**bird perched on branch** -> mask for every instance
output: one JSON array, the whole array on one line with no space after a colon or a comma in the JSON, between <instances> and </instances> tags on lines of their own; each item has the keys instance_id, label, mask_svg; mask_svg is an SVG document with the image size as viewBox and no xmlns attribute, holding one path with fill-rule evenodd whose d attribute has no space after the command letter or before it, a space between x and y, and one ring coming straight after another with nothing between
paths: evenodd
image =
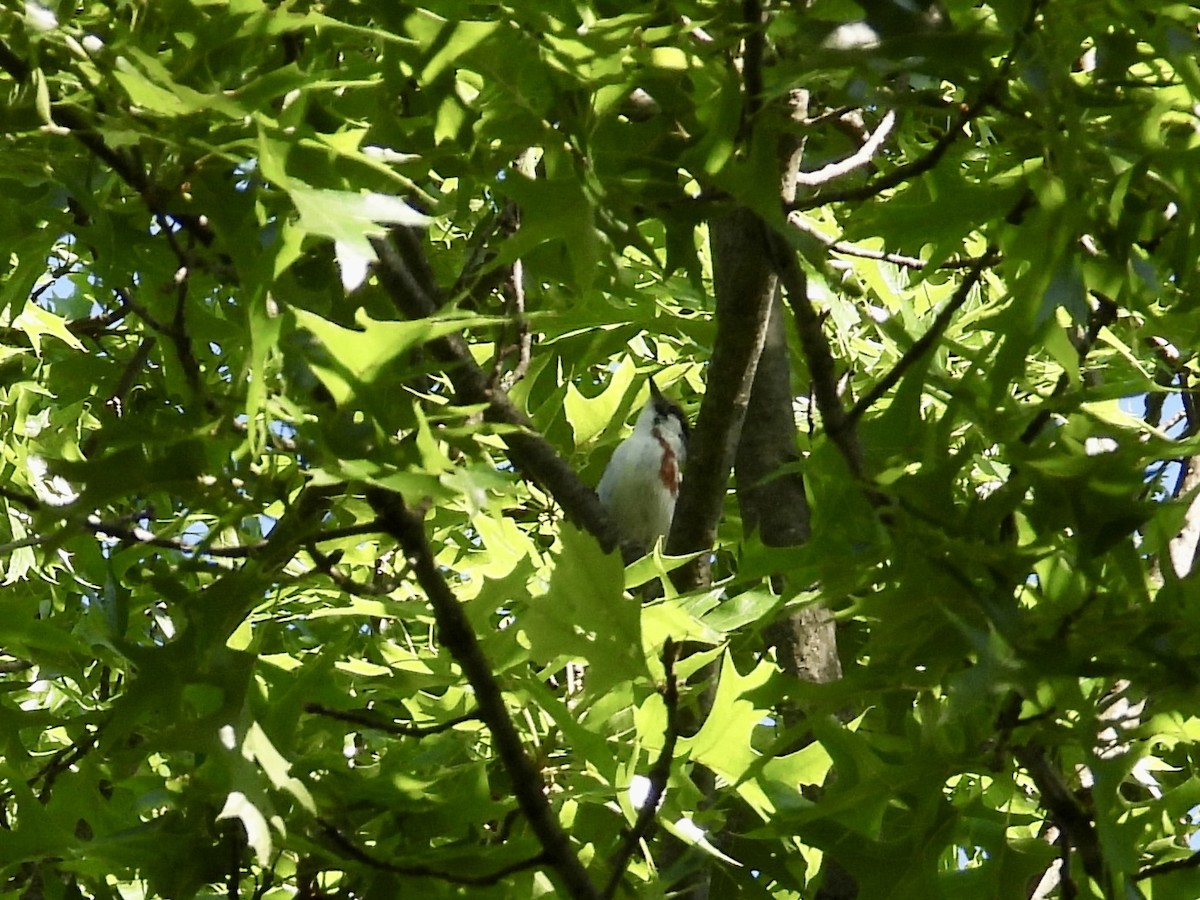
<instances>
[{"instance_id":1,"label":"bird perched on branch","mask_svg":"<svg viewBox=\"0 0 1200 900\"><path fill-rule=\"evenodd\" d=\"M618 446L604 472L597 490L600 499L615 520L625 546L636 549L639 554L645 554L659 537L665 537L670 529L687 454L688 426L683 410L675 403L663 396L651 377L649 383L651 398L638 417L633 433Z\"/></svg>"}]
</instances>

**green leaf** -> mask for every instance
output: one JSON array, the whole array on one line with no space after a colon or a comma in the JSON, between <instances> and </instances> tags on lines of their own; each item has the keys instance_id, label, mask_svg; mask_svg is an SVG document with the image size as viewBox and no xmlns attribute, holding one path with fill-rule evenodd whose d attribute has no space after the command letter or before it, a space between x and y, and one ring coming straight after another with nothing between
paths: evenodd
<instances>
[{"instance_id":1,"label":"green leaf","mask_svg":"<svg viewBox=\"0 0 1200 900\"><path fill-rule=\"evenodd\" d=\"M76 350L84 350L83 344L69 331L63 318L41 308L33 302L29 302L14 320L13 325L22 330L28 337L36 353L42 354L42 337L51 335Z\"/></svg>"},{"instance_id":2,"label":"green leaf","mask_svg":"<svg viewBox=\"0 0 1200 900\"><path fill-rule=\"evenodd\" d=\"M241 752L246 759L259 765L275 788L285 791L295 797L306 810L315 815L316 807L311 795L302 782L290 775L291 765L276 749L257 722L253 722L248 729L242 744Z\"/></svg>"},{"instance_id":3,"label":"green leaf","mask_svg":"<svg viewBox=\"0 0 1200 900\"><path fill-rule=\"evenodd\" d=\"M708 767L732 785L738 783L756 761L758 754L752 749L752 734L768 717L771 711L758 707L750 697L754 691L764 686L778 670L773 664L765 660L758 663L744 677L739 673L731 655L727 652L721 664L717 690L711 708L699 732L692 737L679 740L680 749L696 761Z\"/></svg>"},{"instance_id":4,"label":"green leaf","mask_svg":"<svg viewBox=\"0 0 1200 900\"><path fill-rule=\"evenodd\" d=\"M587 688L592 695L601 696L619 683L650 677L642 647L641 611L637 602L623 595L623 567L617 554L604 554L595 539L566 525L561 533L562 545L546 594L533 600L516 625L527 635L533 658L546 662L562 658L584 660L588 663Z\"/></svg>"},{"instance_id":5,"label":"green leaf","mask_svg":"<svg viewBox=\"0 0 1200 900\"><path fill-rule=\"evenodd\" d=\"M494 320L478 316L402 321L375 320L361 307L354 317L360 329L345 328L306 310L293 308L290 312L298 325L315 335L327 353L310 353L309 362L338 405L343 405L355 398L369 395L372 386L398 357L423 343L458 332L465 328L491 324Z\"/></svg>"},{"instance_id":6,"label":"green leaf","mask_svg":"<svg viewBox=\"0 0 1200 900\"><path fill-rule=\"evenodd\" d=\"M290 179L286 187L300 217L297 227L309 233L329 238L345 248L348 253L369 263L377 259L369 238L384 236L387 232L384 224L422 227L429 224L429 218L397 197L371 192L359 193L311 188Z\"/></svg>"},{"instance_id":7,"label":"green leaf","mask_svg":"<svg viewBox=\"0 0 1200 900\"><path fill-rule=\"evenodd\" d=\"M563 402L564 411L574 433L576 447L585 445L611 426L635 377L636 369L632 360L627 355L613 370L607 386L597 395L586 397L572 384L568 382L566 395Z\"/></svg>"},{"instance_id":8,"label":"green leaf","mask_svg":"<svg viewBox=\"0 0 1200 900\"><path fill-rule=\"evenodd\" d=\"M426 61L420 77L423 81L433 82L452 64L490 36L500 25L494 21L449 21L423 9L409 18L405 24L411 34L434 51Z\"/></svg>"}]
</instances>

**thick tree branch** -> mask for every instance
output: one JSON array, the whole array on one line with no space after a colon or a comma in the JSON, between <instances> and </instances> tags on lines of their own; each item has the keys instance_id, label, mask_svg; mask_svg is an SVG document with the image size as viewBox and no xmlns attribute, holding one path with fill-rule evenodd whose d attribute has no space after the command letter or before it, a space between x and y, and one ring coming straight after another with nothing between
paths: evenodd
<instances>
[{"instance_id":1,"label":"thick tree branch","mask_svg":"<svg viewBox=\"0 0 1200 900\"><path fill-rule=\"evenodd\" d=\"M0 486L0 497L12 503L20 506L30 512L36 512L42 508L41 503L34 497L7 487Z\"/></svg>"},{"instance_id":2,"label":"thick tree branch","mask_svg":"<svg viewBox=\"0 0 1200 900\"><path fill-rule=\"evenodd\" d=\"M766 336L775 285L769 266L762 263L762 248L766 242L767 225L747 208L738 208L709 223L714 265L717 329L707 380L707 388L693 435L682 486L666 547L675 556L709 550L715 539L758 362ZM743 89L742 140L746 144L762 102L766 42L764 14L760 0L742 0L742 20L747 29L741 68ZM711 564L707 554L701 553L672 576L679 590L693 590L711 582Z\"/></svg>"},{"instance_id":3,"label":"thick tree branch","mask_svg":"<svg viewBox=\"0 0 1200 900\"><path fill-rule=\"evenodd\" d=\"M444 364L460 404L486 404L485 418L491 423L514 426L519 430L504 435L510 459L524 474L546 488L563 509L570 520L593 535L607 553L616 549L620 540L616 526L592 489L581 481L575 471L535 429L532 423L512 402L505 391L491 383L488 375L475 361L465 340L460 335L450 335L430 342L427 347ZM394 240L372 239L378 258L377 269L380 281L403 316L414 319L433 316L442 304L416 233L410 229L395 229L392 234Z\"/></svg>"},{"instance_id":4,"label":"thick tree branch","mask_svg":"<svg viewBox=\"0 0 1200 900\"><path fill-rule=\"evenodd\" d=\"M368 499L386 530L404 550L417 582L425 592L433 609L440 642L458 662L475 693L480 717L491 733L496 751L509 775L518 804L544 849L544 862L557 873L568 897L597 900L600 896L575 852L546 795L546 786L541 770L526 751L505 703L500 687L458 599L446 581L433 556L420 517L408 509L398 493L373 488L368 494Z\"/></svg>"},{"instance_id":5,"label":"thick tree branch","mask_svg":"<svg viewBox=\"0 0 1200 900\"><path fill-rule=\"evenodd\" d=\"M744 95L743 110L743 127L752 127L752 121L761 108L763 93L763 70L766 47L765 22L761 0L742 0L742 20L749 29L744 40L744 51L742 55L742 79Z\"/></svg>"},{"instance_id":6,"label":"thick tree branch","mask_svg":"<svg viewBox=\"0 0 1200 900\"><path fill-rule=\"evenodd\" d=\"M809 539L809 510L803 482L798 470L800 458L797 448L790 360L783 307L777 296L773 301L766 339L755 377L747 415L748 426L743 428L736 457L737 496L742 515L743 527L747 534L758 532L766 545L781 547L801 545Z\"/></svg>"},{"instance_id":7,"label":"thick tree branch","mask_svg":"<svg viewBox=\"0 0 1200 900\"><path fill-rule=\"evenodd\" d=\"M754 426L743 428L735 462L737 497L745 533L757 533L764 545L772 547L795 547L809 540L810 514L797 445L791 353L788 345L785 310L776 288L765 342L753 384L746 420ZM832 681L842 677L833 618L825 608L814 604L769 625L765 636L775 648L781 669L798 678L818 682ZM794 199L805 144L801 139L785 149L787 160L781 187L783 201ZM787 100L792 121L806 121L808 114L808 92L794 89ZM785 719L795 719L798 712L789 706L781 710ZM781 592L786 588L783 577L773 577L772 584ZM770 268L770 261L764 258L763 265Z\"/></svg>"},{"instance_id":8,"label":"thick tree branch","mask_svg":"<svg viewBox=\"0 0 1200 900\"><path fill-rule=\"evenodd\" d=\"M1075 798L1062 776L1049 761L1043 747L1033 743L1013 748L1013 755L1029 774L1039 792L1042 804L1048 811L1071 845L1079 854L1086 872L1104 889L1110 884L1098 835L1091 819Z\"/></svg>"},{"instance_id":9,"label":"thick tree branch","mask_svg":"<svg viewBox=\"0 0 1200 900\"><path fill-rule=\"evenodd\" d=\"M809 539L810 513L802 476L798 470L797 434L793 404L792 364L777 276L765 245L756 248L763 279L772 291L771 306L763 348L755 374L747 416L754 426L741 432L735 463L737 497L746 534L758 533L765 544L779 547L800 545ZM785 160L781 183L781 198L785 203L795 197L806 141L799 137L782 149ZM796 89L789 93L787 107L792 121L807 121L810 97L806 90ZM773 643L794 644L796 622L789 622L773 636ZM780 659L786 670L795 656L789 651Z\"/></svg>"},{"instance_id":10,"label":"thick tree branch","mask_svg":"<svg viewBox=\"0 0 1200 900\"><path fill-rule=\"evenodd\" d=\"M681 555L710 549L715 540L759 358L765 341L776 284L768 266L764 264L761 248L767 243L767 225L749 209L738 209L710 224L714 261L717 328L707 379L707 389L697 421L667 547L670 554ZM705 586L711 578L709 560L705 553L675 572L676 585L683 591Z\"/></svg>"}]
</instances>

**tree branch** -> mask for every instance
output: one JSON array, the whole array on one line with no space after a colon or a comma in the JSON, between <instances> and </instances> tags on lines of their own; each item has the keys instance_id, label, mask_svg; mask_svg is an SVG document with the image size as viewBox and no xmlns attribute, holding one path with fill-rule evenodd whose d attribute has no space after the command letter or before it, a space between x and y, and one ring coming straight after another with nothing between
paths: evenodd
<instances>
[{"instance_id":1,"label":"tree branch","mask_svg":"<svg viewBox=\"0 0 1200 900\"><path fill-rule=\"evenodd\" d=\"M325 819L317 819L322 831L340 852L351 858L372 868L406 876L437 879L453 884L472 886L496 885L506 877L521 871L544 866L548 862L544 853L506 866L486 875L474 876L437 869L422 865L404 865L392 863L378 858L359 847Z\"/></svg>"},{"instance_id":2,"label":"tree branch","mask_svg":"<svg viewBox=\"0 0 1200 900\"><path fill-rule=\"evenodd\" d=\"M1042 804L1049 812L1069 843L1079 854L1088 875L1105 889L1109 882L1099 838L1091 819L1074 797L1061 775L1048 760L1044 748L1032 743L1013 748L1013 755L1029 774L1039 792ZM1064 880L1069 874L1064 871Z\"/></svg>"},{"instance_id":3,"label":"tree branch","mask_svg":"<svg viewBox=\"0 0 1200 900\"><path fill-rule=\"evenodd\" d=\"M309 544L304 548L317 567L307 574L321 573L328 578L340 589L345 592L356 596L369 597L385 596L393 589L390 583L386 585L360 583L349 576L337 570L335 566L341 555L339 551L331 555L322 553L314 544Z\"/></svg>"},{"instance_id":4,"label":"tree branch","mask_svg":"<svg viewBox=\"0 0 1200 900\"><path fill-rule=\"evenodd\" d=\"M1009 51L998 67L994 76L982 89L973 102L964 104L946 132L941 135L925 155L900 166L857 187L820 193L785 204L786 211L804 211L837 202L857 202L870 199L933 169L941 160L953 144L958 141L967 125L980 115L996 101L1016 58L1034 27L1038 13L1044 0L1031 0L1025 20L1015 36Z\"/></svg>"},{"instance_id":5,"label":"tree branch","mask_svg":"<svg viewBox=\"0 0 1200 900\"><path fill-rule=\"evenodd\" d=\"M36 512L42 508L41 503L34 497L6 487L0 486L0 497L18 505L21 506L30 512Z\"/></svg>"},{"instance_id":6,"label":"tree branch","mask_svg":"<svg viewBox=\"0 0 1200 900\"><path fill-rule=\"evenodd\" d=\"M420 738L449 731L458 725L468 721L475 721L481 718L478 713L463 714L432 726L408 726L385 720L375 712L350 710L346 711L338 710L316 703L307 703L304 708L304 712L399 736Z\"/></svg>"},{"instance_id":7,"label":"tree branch","mask_svg":"<svg viewBox=\"0 0 1200 900\"><path fill-rule=\"evenodd\" d=\"M772 235L776 268L796 321L801 343L808 366L813 393L824 424L824 430L844 458L852 476L866 483L865 455L857 434L856 422L848 417L838 396L836 364L822 329L822 321L808 297L806 280L795 258L795 254L778 235ZM874 503L882 499L877 491L871 490Z\"/></svg>"},{"instance_id":8,"label":"tree branch","mask_svg":"<svg viewBox=\"0 0 1200 900\"><path fill-rule=\"evenodd\" d=\"M165 194L160 188L152 183L146 173L136 161L126 154L109 146L80 108L61 102L54 102L50 108L54 123L106 164L132 189L138 194L151 212L157 215L168 215L186 231L206 246L212 246L215 236L203 216L168 210L164 202Z\"/></svg>"},{"instance_id":9,"label":"tree branch","mask_svg":"<svg viewBox=\"0 0 1200 900\"><path fill-rule=\"evenodd\" d=\"M912 270L923 271L931 268L926 260L902 254L862 247L827 235L806 221L799 215L792 215L787 219L791 225L816 239L836 254L891 263L900 267ZM938 264L935 270L954 270L971 268L977 264L979 258L953 258ZM999 263L1002 258L997 252L987 259L986 265L993 266Z\"/></svg>"},{"instance_id":10,"label":"tree branch","mask_svg":"<svg viewBox=\"0 0 1200 900\"><path fill-rule=\"evenodd\" d=\"M105 537L133 544L139 544L178 551L182 553L222 558L248 558L266 549L270 542L266 540L253 544L225 547L204 547L199 543L190 545L184 543L182 539L160 537L143 528L110 521L103 521L94 516L89 516L84 523L85 528L98 537Z\"/></svg>"},{"instance_id":11,"label":"tree branch","mask_svg":"<svg viewBox=\"0 0 1200 900\"><path fill-rule=\"evenodd\" d=\"M1200 851L1191 854L1187 857L1152 865L1139 870L1133 877L1134 882L1176 871L1200 867Z\"/></svg>"},{"instance_id":12,"label":"tree branch","mask_svg":"<svg viewBox=\"0 0 1200 900\"><path fill-rule=\"evenodd\" d=\"M742 21L749 29L744 40L744 51L742 55L742 80L744 92L743 117L743 127L747 128L761 108L763 96L763 70L766 47L765 24L761 0L742 0Z\"/></svg>"},{"instance_id":13,"label":"tree branch","mask_svg":"<svg viewBox=\"0 0 1200 900\"><path fill-rule=\"evenodd\" d=\"M709 224L713 249L717 328L707 379L707 388L696 424L667 548L672 556L709 550L715 540L755 375L766 337L776 282L762 248L766 246L768 227L753 211L741 207ZM712 577L707 553L702 553L674 573L675 582L680 590L691 590L707 584Z\"/></svg>"},{"instance_id":14,"label":"tree branch","mask_svg":"<svg viewBox=\"0 0 1200 900\"><path fill-rule=\"evenodd\" d=\"M889 110L875 130L855 153L840 161L810 172L801 171L796 173L796 183L801 186L812 187L824 185L869 164L893 129L896 121L895 111Z\"/></svg>"},{"instance_id":15,"label":"tree branch","mask_svg":"<svg viewBox=\"0 0 1200 900\"><path fill-rule=\"evenodd\" d=\"M367 498L387 532L396 539L405 553L418 583L425 592L433 609L440 641L459 664L475 693L480 717L491 733L497 753L510 777L518 803L544 849L544 861L557 873L569 897L597 900L600 896L575 852L547 797L546 786L541 770L526 751L505 703L500 687L458 599L454 594L433 557L420 517L409 510L398 493L377 488L369 490Z\"/></svg>"},{"instance_id":16,"label":"tree branch","mask_svg":"<svg viewBox=\"0 0 1200 900\"><path fill-rule=\"evenodd\" d=\"M998 254L994 245L989 245L984 254L976 259L951 298L936 316L932 325L918 340L913 343L883 378L872 387L853 407L846 415L846 422L851 425L856 424L863 414L900 381L904 374L933 347L945 332L954 316L969 298L971 292L980 279L983 269Z\"/></svg>"},{"instance_id":17,"label":"tree branch","mask_svg":"<svg viewBox=\"0 0 1200 900\"><path fill-rule=\"evenodd\" d=\"M181 640L166 648L182 657L226 640L259 602L266 585L271 584L304 544L309 541L328 511L333 498L346 492L345 484L306 484L276 522L265 542L255 551L253 562L229 571L202 589L193 608L189 612L189 625Z\"/></svg>"},{"instance_id":18,"label":"tree branch","mask_svg":"<svg viewBox=\"0 0 1200 900\"><path fill-rule=\"evenodd\" d=\"M27 780L27 784L31 787L39 781L43 781L38 797L39 801L44 804L50 801L53 788L59 776L94 748L101 732L100 727L86 733L80 740L57 751L47 763L43 765L35 775ZM0 796L6 798L12 796L11 789Z\"/></svg>"},{"instance_id":19,"label":"tree branch","mask_svg":"<svg viewBox=\"0 0 1200 900\"><path fill-rule=\"evenodd\" d=\"M1102 330L1116 320L1119 308L1112 299L1093 291L1092 296L1096 303L1089 318L1087 330L1076 343L1077 354L1081 363L1086 359ZM1053 411L1049 404L1044 404L1020 436L1020 441L1027 445L1032 443L1052 417ZM1069 386L1070 380L1067 374L1063 372L1049 398L1059 397Z\"/></svg>"},{"instance_id":20,"label":"tree branch","mask_svg":"<svg viewBox=\"0 0 1200 900\"><path fill-rule=\"evenodd\" d=\"M975 105L966 107L949 130L939 138L924 156L896 168L858 187L820 193L799 199L786 205L785 209L790 212L805 211L835 203L852 203L870 199L890 189L900 185L934 168L941 160L949 149L960 138L963 128L986 108L985 95L981 94Z\"/></svg>"},{"instance_id":21,"label":"tree branch","mask_svg":"<svg viewBox=\"0 0 1200 900\"><path fill-rule=\"evenodd\" d=\"M528 417L515 406L505 391L491 383L488 375L475 361L467 344L460 335L451 335L429 342L430 351L445 365L459 404L485 404L485 418L492 423L514 426L520 430L503 435L510 461L527 476L544 487L563 509L570 520L593 535L606 552L611 552L620 544L617 528L591 487L582 482L575 471L535 429ZM392 232L394 240L371 239L378 256L377 269L381 283L401 313L411 320L435 315L441 303L415 232L409 229L397 229Z\"/></svg>"},{"instance_id":22,"label":"tree branch","mask_svg":"<svg viewBox=\"0 0 1200 900\"><path fill-rule=\"evenodd\" d=\"M614 896L633 854L648 832L663 798L669 778L679 731L678 712L678 686L674 669L680 648L669 637L664 645L661 657L665 672L665 680L661 690L666 710L666 720L663 747L648 776L649 789L632 828L626 836L613 860L610 878L603 892L605 900Z\"/></svg>"}]
</instances>

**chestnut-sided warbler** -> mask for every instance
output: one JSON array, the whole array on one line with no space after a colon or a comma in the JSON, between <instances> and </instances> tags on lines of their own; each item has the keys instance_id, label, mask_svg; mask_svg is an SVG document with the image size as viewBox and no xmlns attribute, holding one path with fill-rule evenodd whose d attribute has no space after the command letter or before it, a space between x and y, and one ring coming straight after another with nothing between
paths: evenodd
<instances>
[{"instance_id":1,"label":"chestnut-sided warbler","mask_svg":"<svg viewBox=\"0 0 1200 900\"><path fill-rule=\"evenodd\" d=\"M618 446L604 472L597 490L600 499L615 520L624 544L645 554L659 537L665 537L670 529L687 453L688 427L682 408L661 394L654 382L649 379L650 401L639 415L632 434Z\"/></svg>"}]
</instances>

